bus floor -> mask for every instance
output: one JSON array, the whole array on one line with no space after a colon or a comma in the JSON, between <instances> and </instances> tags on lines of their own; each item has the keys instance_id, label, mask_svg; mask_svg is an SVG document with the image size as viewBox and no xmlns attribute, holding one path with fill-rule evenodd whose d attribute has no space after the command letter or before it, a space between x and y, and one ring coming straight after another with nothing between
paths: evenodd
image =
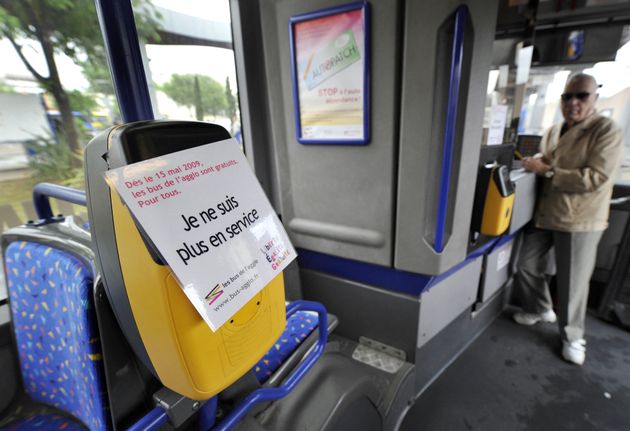
<instances>
[{"instance_id":1,"label":"bus floor","mask_svg":"<svg viewBox=\"0 0 630 431\"><path fill-rule=\"evenodd\" d=\"M522 327L510 320L514 309L508 309L500 316L470 346L417 400L404 419L399 431L470 430L498 431L597 430L630 430L630 332L604 322L592 316L587 316L586 327L587 355L585 364L581 367L564 362L560 357L561 344L557 324L540 323L531 327Z\"/></svg>"}]
</instances>

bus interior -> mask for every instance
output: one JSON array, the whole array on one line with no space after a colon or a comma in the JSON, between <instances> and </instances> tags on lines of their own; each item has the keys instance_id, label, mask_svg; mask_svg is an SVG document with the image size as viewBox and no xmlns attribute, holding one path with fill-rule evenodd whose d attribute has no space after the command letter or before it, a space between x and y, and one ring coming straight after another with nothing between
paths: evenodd
<instances>
[{"instance_id":1,"label":"bus interior","mask_svg":"<svg viewBox=\"0 0 630 431\"><path fill-rule=\"evenodd\" d=\"M439 2L400 0L188 0L0 1L0 66L0 207L2 262L0 289L0 430L375 430L627 430L630 425L630 157L628 150L613 187L609 224L598 245L596 266L591 279L586 334L590 349L583 368L562 361L556 326L546 323L523 329L510 320L520 303L513 282L524 231L531 226L541 179L522 168L522 158L536 155L545 130L563 120L559 105L567 78L577 73L591 74L599 84L597 110L621 127L625 148L630 148L630 2L611 0L446 0ZM226 229L192 245L179 240L221 217L237 214ZM211 286L207 294L186 281L196 267ZM545 274L555 296L554 265L551 258ZM220 308L242 300L239 306L224 316ZM258 276L267 280L252 292ZM184 192L168 192L177 183ZM217 313L213 321L201 309Z\"/></svg>"}]
</instances>

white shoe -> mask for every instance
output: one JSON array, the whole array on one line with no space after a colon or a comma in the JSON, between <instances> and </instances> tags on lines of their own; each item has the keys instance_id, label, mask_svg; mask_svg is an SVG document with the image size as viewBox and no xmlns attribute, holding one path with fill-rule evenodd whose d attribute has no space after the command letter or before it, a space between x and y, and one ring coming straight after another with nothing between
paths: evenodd
<instances>
[{"instance_id":1,"label":"white shoe","mask_svg":"<svg viewBox=\"0 0 630 431\"><path fill-rule=\"evenodd\" d=\"M550 309L540 314L534 313L517 312L512 316L515 322L522 325L529 326L533 325L541 321L547 323L552 323L556 322L557 318L555 312Z\"/></svg>"},{"instance_id":2,"label":"white shoe","mask_svg":"<svg viewBox=\"0 0 630 431\"><path fill-rule=\"evenodd\" d=\"M585 357L586 347L585 349L586 341L583 339L571 342L567 341L563 341L562 355L565 360L569 362L573 363L577 365L581 365L585 362Z\"/></svg>"}]
</instances>

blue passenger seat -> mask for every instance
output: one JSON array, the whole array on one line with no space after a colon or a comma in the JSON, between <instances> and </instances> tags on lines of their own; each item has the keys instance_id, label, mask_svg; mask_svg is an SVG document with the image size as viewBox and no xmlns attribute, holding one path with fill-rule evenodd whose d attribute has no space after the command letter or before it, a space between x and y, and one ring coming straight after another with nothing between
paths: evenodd
<instances>
[{"instance_id":1,"label":"blue passenger seat","mask_svg":"<svg viewBox=\"0 0 630 431\"><path fill-rule=\"evenodd\" d=\"M31 400L53 408L34 416L21 418L16 414L6 429L50 429L71 430L88 428L93 431L108 430L108 418L99 337L93 302L93 273L90 267L70 253L44 244L26 241L13 241L4 249L5 264L13 324L24 390ZM77 420L69 419L67 414Z\"/></svg>"},{"instance_id":2,"label":"blue passenger seat","mask_svg":"<svg viewBox=\"0 0 630 431\"><path fill-rule=\"evenodd\" d=\"M37 429L70 431L81 430L102 431L112 429L112 419L109 415L114 414L117 425L121 426L120 406L115 406L116 414L108 408L108 398L103 359L101 338L95 310L93 256L90 250L81 252L67 245L68 232L56 227L59 223L48 223L41 226L23 226L4 232L2 242L12 321L23 386L23 392L0 421L0 429L13 431ZM284 332L260 361L251 370L261 386L277 386L300 361L317 338L318 317L315 312L299 311L288 318ZM332 330L338 321L330 314L328 329ZM83 231L85 246L89 247L89 236ZM151 405L151 392L146 392L146 402ZM142 412L134 410L133 416L139 418ZM143 408L136 404L134 408Z\"/></svg>"},{"instance_id":3,"label":"blue passenger seat","mask_svg":"<svg viewBox=\"0 0 630 431\"><path fill-rule=\"evenodd\" d=\"M318 316L314 313L303 311L298 311L287 320L285 329L280 337L272 347L254 367L254 372L259 382L263 384L285 361L299 346L318 325Z\"/></svg>"}]
</instances>

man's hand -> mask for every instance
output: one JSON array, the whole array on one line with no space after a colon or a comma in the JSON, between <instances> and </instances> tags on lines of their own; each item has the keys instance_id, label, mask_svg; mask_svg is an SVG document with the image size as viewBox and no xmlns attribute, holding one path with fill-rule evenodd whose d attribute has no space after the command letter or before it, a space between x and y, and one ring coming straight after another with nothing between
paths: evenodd
<instances>
[{"instance_id":1,"label":"man's hand","mask_svg":"<svg viewBox=\"0 0 630 431\"><path fill-rule=\"evenodd\" d=\"M543 157L535 158L537 157L531 157L523 159L522 164L523 168L528 171L536 173L538 175L544 176L546 173L552 169L552 166L549 164L547 159Z\"/></svg>"}]
</instances>

